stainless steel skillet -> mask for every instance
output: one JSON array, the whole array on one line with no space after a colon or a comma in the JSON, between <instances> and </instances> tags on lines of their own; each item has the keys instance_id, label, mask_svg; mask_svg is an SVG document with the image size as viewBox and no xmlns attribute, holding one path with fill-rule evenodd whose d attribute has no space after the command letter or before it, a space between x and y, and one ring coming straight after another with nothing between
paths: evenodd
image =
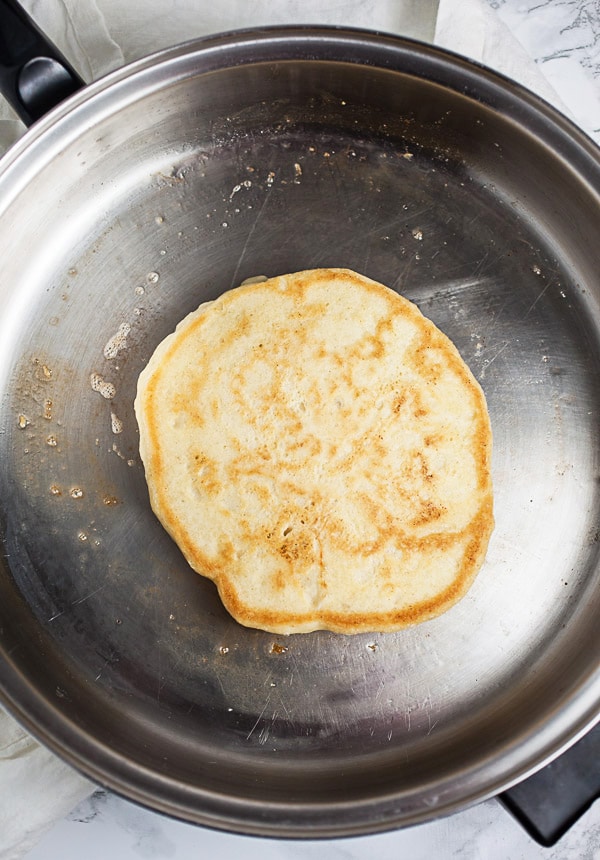
<instances>
[{"instance_id":1,"label":"stainless steel skillet","mask_svg":"<svg viewBox=\"0 0 600 860\"><path fill-rule=\"evenodd\" d=\"M0 163L0 495L3 553L0 569L0 686L4 703L38 738L92 778L135 800L194 822L241 832L301 838L365 833L425 821L497 793L558 754L596 721L600 713L599 447L600 415L600 162L596 147L552 109L507 80L437 49L380 34L296 27L223 35L160 53L82 89L35 124ZM485 567L467 598L441 618L399 634L346 637L323 633L283 638L239 627L224 613L212 584L191 573L149 509L132 406L137 376L158 342L189 310L248 277L326 265L349 266L402 291L453 338L486 390L495 436L496 528Z\"/></svg>"}]
</instances>

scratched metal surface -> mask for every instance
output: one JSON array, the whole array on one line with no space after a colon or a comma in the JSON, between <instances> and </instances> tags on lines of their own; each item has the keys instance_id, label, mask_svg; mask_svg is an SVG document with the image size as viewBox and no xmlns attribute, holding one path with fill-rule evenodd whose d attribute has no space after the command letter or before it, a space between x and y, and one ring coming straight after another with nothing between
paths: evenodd
<instances>
[{"instance_id":1,"label":"scratched metal surface","mask_svg":"<svg viewBox=\"0 0 600 860\"><path fill-rule=\"evenodd\" d=\"M232 68L220 42L169 53L96 86L34 131L5 159L0 181L1 500L4 551L0 571L0 684L6 704L47 744L94 778L127 796L190 820L239 831L294 836L367 832L421 821L490 795L539 766L592 724L599 711L598 553L600 389L598 245L600 171L595 150L532 98L459 61L411 44L340 33L304 43L302 33L242 38ZM352 267L411 297L455 342L486 391L493 427L497 525L484 568L469 594L444 617L397 634L345 637L322 632L285 638L240 627L224 612L212 584L191 572L149 509L132 403L138 374L159 341L188 311L248 277L330 265ZM258 62L262 56L278 56L287 62ZM311 52L323 62L293 59Z\"/></svg>"}]
</instances>

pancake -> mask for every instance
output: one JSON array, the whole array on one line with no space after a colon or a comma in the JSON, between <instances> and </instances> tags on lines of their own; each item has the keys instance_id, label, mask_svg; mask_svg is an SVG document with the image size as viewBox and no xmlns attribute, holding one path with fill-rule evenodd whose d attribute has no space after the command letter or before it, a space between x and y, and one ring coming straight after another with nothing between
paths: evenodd
<instances>
[{"instance_id":1,"label":"pancake","mask_svg":"<svg viewBox=\"0 0 600 860\"><path fill-rule=\"evenodd\" d=\"M392 631L430 619L447 610L466 593L482 564L493 527L490 423L483 392L452 342L410 302L386 287L347 269L320 269L282 276L232 289L188 315L157 348L139 379L135 408L140 434L140 449L153 510L194 570L215 582L225 608L240 624L284 635L323 629L345 634Z\"/></svg>"}]
</instances>

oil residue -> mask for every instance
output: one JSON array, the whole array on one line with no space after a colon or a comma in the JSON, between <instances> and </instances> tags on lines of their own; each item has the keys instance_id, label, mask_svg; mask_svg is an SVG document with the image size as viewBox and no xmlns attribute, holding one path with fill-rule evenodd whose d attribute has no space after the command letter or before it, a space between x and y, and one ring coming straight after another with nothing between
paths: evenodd
<instances>
[{"instance_id":1,"label":"oil residue","mask_svg":"<svg viewBox=\"0 0 600 860\"><path fill-rule=\"evenodd\" d=\"M104 348L103 353L105 358L109 360L114 359L120 351L126 348L127 344L127 338L131 330L131 325L126 322L120 325L118 331L109 339Z\"/></svg>"},{"instance_id":2,"label":"oil residue","mask_svg":"<svg viewBox=\"0 0 600 860\"><path fill-rule=\"evenodd\" d=\"M117 416L115 412L111 412L111 427L113 434L119 434L123 432L123 421Z\"/></svg>"},{"instance_id":3,"label":"oil residue","mask_svg":"<svg viewBox=\"0 0 600 860\"><path fill-rule=\"evenodd\" d=\"M103 376L93 371L90 376L90 381L92 389L102 395L106 399L113 399L116 394L116 389L113 384L105 380Z\"/></svg>"},{"instance_id":4,"label":"oil residue","mask_svg":"<svg viewBox=\"0 0 600 860\"><path fill-rule=\"evenodd\" d=\"M270 650L272 654L282 654L287 652L289 648L278 643L273 643Z\"/></svg>"}]
</instances>

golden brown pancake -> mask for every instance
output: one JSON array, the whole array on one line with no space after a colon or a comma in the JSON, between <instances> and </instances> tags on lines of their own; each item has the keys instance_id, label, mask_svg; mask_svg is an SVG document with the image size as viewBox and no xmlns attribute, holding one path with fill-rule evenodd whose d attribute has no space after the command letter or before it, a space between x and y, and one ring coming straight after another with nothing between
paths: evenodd
<instances>
[{"instance_id":1,"label":"golden brown pancake","mask_svg":"<svg viewBox=\"0 0 600 860\"><path fill-rule=\"evenodd\" d=\"M451 341L411 303L387 287L346 269L323 269L296 273L238 287L194 311L160 344L139 379L135 408L140 431L140 448L153 509L194 570L215 582L227 611L241 624L283 634L325 629L342 633L395 630L438 616L465 594L482 564L493 525L491 473L491 429L483 392Z\"/></svg>"}]
</instances>

